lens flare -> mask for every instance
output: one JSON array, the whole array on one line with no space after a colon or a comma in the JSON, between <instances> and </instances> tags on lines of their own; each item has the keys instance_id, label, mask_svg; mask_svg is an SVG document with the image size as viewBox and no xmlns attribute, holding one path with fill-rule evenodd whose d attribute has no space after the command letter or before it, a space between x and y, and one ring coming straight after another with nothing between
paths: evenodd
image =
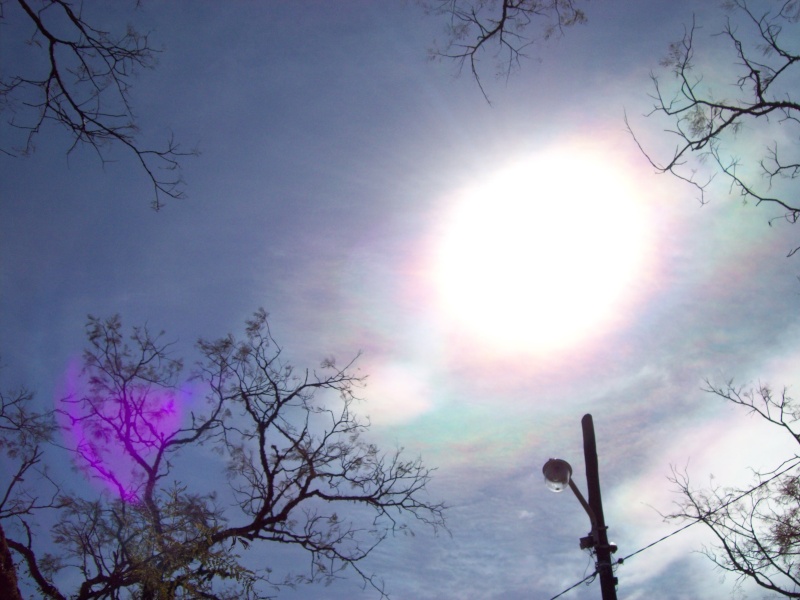
<instances>
[{"instance_id":1,"label":"lens flare","mask_svg":"<svg viewBox=\"0 0 800 600\"><path fill-rule=\"evenodd\" d=\"M81 370L77 360L73 360L65 371L57 400L60 422L67 446L74 451L74 463L86 477L125 501L134 503L140 501L140 493L146 477L145 464L152 466L158 452L180 428L184 406L191 396L190 390L175 390L138 385L114 395L99 397L88 390L88 385L81 376Z\"/></svg>"}]
</instances>

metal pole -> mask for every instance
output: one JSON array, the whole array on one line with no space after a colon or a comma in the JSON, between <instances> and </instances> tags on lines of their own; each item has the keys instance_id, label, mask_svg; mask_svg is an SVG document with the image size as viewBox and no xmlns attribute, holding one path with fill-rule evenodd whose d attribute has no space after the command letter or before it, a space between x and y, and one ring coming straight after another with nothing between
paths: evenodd
<instances>
[{"instance_id":1,"label":"metal pole","mask_svg":"<svg viewBox=\"0 0 800 600\"><path fill-rule=\"evenodd\" d=\"M599 575L603 600L617 600L616 589L617 580L613 573L610 548L604 519L600 489L598 460L596 449L596 442L592 416L587 413L582 419L583 438L588 494L588 503L595 516L597 524L597 543L595 549L597 560L597 567Z\"/></svg>"}]
</instances>

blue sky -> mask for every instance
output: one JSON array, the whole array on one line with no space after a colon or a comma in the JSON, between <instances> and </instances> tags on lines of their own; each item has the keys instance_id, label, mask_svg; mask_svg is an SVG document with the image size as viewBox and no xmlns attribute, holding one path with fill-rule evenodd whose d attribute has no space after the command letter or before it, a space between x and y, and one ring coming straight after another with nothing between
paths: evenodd
<instances>
[{"instance_id":1,"label":"blue sky","mask_svg":"<svg viewBox=\"0 0 800 600\"><path fill-rule=\"evenodd\" d=\"M542 484L541 467L550 456L569 459L583 488L581 416L594 414L608 533L626 556L678 527L660 519L676 499L668 479L671 465L685 466L701 486L711 473L722 486L747 483L750 467L775 467L794 447L746 415L700 391L704 378L793 386L798 377L798 258L784 259L797 240L790 225L769 226L770 210L742 204L721 185L702 208L692 187L654 172L624 128L624 113L654 151L670 152L663 123L642 117L652 104L650 74L694 13L703 36L721 30L723 15L714 5L678 1L587 4L588 24L530 50L531 58L508 80L484 76L490 107L471 78L449 62L428 61L427 50L442 36L443 22L409 2L148 2L134 13L123 3L96 13L111 28L131 20L164 49L154 70L140 73L131 97L145 140L159 141L169 134L202 153L182 163L188 198L151 212L149 183L122 151L104 166L85 148L65 156L69 141L57 128L44 129L30 158L0 157L0 343L4 388L25 383L44 407L56 400L59 379L83 347L85 315L121 314L125 323L164 328L189 359L194 339L239 331L245 318L261 305L270 312L272 330L298 365L315 364L324 356L350 357L363 350L360 367L369 377L359 409L373 421L371 436L384 447L402 446L438 469L429 493L448 503L451 535L387 539L365 566L383 577L396 600L550 598L591 571L591 559L576 546L590 525L575 498L550 493ZM697 526L632 558L617 570L620 597L631 599L729 598L734 585L696 552L709 537ZM475 251L465 284L443 285L455 263L443 261L444 247L469 202L479 203L478 228L465 228L455 256ZM490 231L543 223L557 234L542 250L523 246L505 257L495 252L504 240ZM514 191L551 212L515 212L487 190L520 162L527 166ZM325 588L309 587L283 593L284 598L370 598L353 580ZM729 67L730 55L713 39L703 64L719 74ZM278 546L263 557L276 566L297 560ZM555 302L523 311L510 300L542 298ZM567 598L596 598L598 583L571 591ZM585 320L568 336L542 334L545 324L565 332L579 316ZM29 59L3 50L3 69ZM599 263L595 258L617 241L621 252ZM567 303L574 312L558 316L558 307ZM555 155L559 165L536 170ZM16 18L9 3L7 28Z\"/></svg>"}]
</instances>

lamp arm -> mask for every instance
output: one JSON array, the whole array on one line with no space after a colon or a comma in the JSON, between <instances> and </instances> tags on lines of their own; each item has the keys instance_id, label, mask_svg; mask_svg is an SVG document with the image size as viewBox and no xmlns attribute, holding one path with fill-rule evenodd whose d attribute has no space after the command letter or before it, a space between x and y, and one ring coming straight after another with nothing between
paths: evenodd
<instances>
[{"instance_id":1,"label":"lamp arm","mask_svg":"<svg viewBox=\"0 0 800 600\"><path fill-rule=\"evenodd\" d=\"M592 528L592 533L596 538L598 531L598 525L596 515L574 482L571 477L569 480L569 486L577 498L587 514L589 516Z\"/></svg>"}]
</instances>

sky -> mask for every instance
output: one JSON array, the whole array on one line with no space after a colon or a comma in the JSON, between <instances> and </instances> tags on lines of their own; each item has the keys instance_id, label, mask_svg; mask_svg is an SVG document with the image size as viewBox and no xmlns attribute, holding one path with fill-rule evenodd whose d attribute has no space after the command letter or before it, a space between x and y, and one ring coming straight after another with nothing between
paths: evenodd
<instances>
[{"instance_id":1,"label":"sky","mask_svg":"<svg viewBox=\"0 0 800 600\"><path fill-rule=\"evenodd\" d=\"M444 39L444 21L411 2L148 2L134 13L128 3L85 7L110 29L133 23L163 49L155 69L139 73L131 97L143 140L157 143L170 135L201 153L182 162L187 196L153 212L150 184L128 155L111 149L114 160L104 165L86 148L66 154L70 141L57 127L44 127L29 158L0 157L0 351L3 389L26 384L43 408L57 401L59 383L84 347L86 315L122 315L123 322L164 329L188 358L195 340L241 331L245 319L262 305L270 314L271 330L297 365L316 365L322 357L362 355L357 364L369 378L357 411L371 419L370 437L388 450L400 445L435 469L430 498L447 502L450 534L389 538L363 566L382 577L395 600L526 600L552 597L592 572L592 560L577 544L590 525L575 497L548 491L540 469L551 456L568 460L585 492L580 417L590 412L595 422L606 523L621 556L628 556L681 526L663 519L679 498L669 480L672 467L687 468L696 484L748 485L752 468L773 468L795 453L792 439L702 391L704 379L793 387L798 381L800 258L785 258L797 244L796 230L786 224L768 225L775 212L743 203L720 184L701 207L694 188L653 170L625 128L624 115L646 146L665 157L673 146L662 121L644 116L652 106L651 72L670 78L658 63L694 16L704 49L699 65L720 78L731 69L731 54L712 34L722 29L725 14L709 1L593 2L586 6L588 23L529 49L530 56L509 79L493 77L491 59L482 63L488 104L472 77L448 60L429 60L429 50ZM617 569L620 599L730 598L736 583L698 552L711 538L695 526L632 557ZM282 599L373 598L351 579L281 592ZM4 35L3 71L31 59ZM565 594L575 600L600 597L598 581ZM278 566L294 561L278 546L263 559ZM7 3L4 28L15 32L16 7ZM63 476L82 486L81 474L64 469ZM742 594L763 597L745 583Z\"/></svg>"}]
</instances>

